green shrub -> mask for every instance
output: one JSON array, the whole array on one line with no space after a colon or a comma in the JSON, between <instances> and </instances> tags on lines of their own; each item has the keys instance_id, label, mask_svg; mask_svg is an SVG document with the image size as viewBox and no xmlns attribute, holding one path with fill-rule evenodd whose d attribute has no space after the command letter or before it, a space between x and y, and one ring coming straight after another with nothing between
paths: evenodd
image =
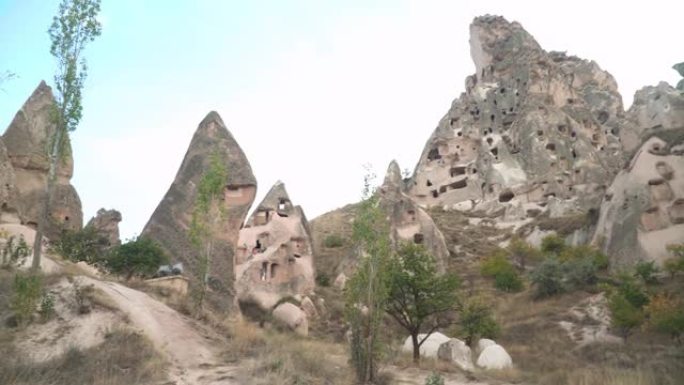
<instances>
[{"instance_id":1,"label":"green shrub","mask_svg":"<svg viewBox=\"0 0 684 385\"><path fill-rule=\"evenodd\" d=\"M494 286L501 291L510 292L514 292L522 290L523 284L519 275L507 257L508 254L506 250L500 249L481 263L480 267L481 275L494 278Z\"/></svg>"},{"instance_id":2,"label":"green shrub","mask_svg":"<svg viewBox=\"0 0 684 385\"><path fill-rule=\"evenodd\" d=\"M597 249L588 245L571 246L566 246L558 256L559 260L562 262L568 262L580 260L587 260L592 262L596 268L602 270L607 268L609 264L609 260L607 256Z\"/></svg>"},{"instance_id":3,"label":"green shrub","mask_svg":"<svg viewBox=\"0 0 684 385\"><path fill-rule=\"evenodd\" d=\"M331 235L326 236L323 243L326 248L336 248L341 247L344 245L345 241L341 236L335 234L331 234Z\"/></svg>"},{"instance_id":4,"label":"green shrub","mask_svg":"<svg viewBox=\"0 0 684 385\"><path fill-rule=\"evenodd\" d=\"M541 245L541 250L544 254L549 255L553 255L560 256L567 247L563 238L557 235L550 235L543 238Z\"/></svg>"},{"instance_id":5,"label":"green shrub","mask_svg":"<svg viewBox=\"0 0 684 385\"><path fill-rule=\"evenodd\" d=\"M560 263L554 258L549 258L537 267L531 274L531 280L535 287L535 298L542 298L551 296L565 292L565 286L563 282L563 269Z\"/></svg>"},{"instance_id":6,"label":"green shrub","mask_svg":"<svg viewBox=\"0 0 684 385\"><path fill-rule=\"evenodd\" d=\"M649 284L653 284L657 283L657 278L655 275L659 270L654 261L639 261L635 266L634 275L642 279L644 283Z\"/></svg>"},{"instance_id":7,"label":"green shrub","mask_svg":"<svg viewBox=\"0 0 684 385\"><path fill-rule=\"evenodd\" d=\"M565 262L562 264L564 276L564 281L567 285L568 289L580 289L590 285L596 284L598 280L597 271L598 269L592 258L586 258L572 260Z\"/></svg>"},{"instance_id":8,"label":"green shrub","mask_svg":"<svg viewBox=\"0 0 684 385\"><path fill-rule=\"evenodd\" d=\"M87 226L80 230L64 230L59 239L51 244L52 251L60 255L65 258L75 262L84 261L90 264L97 264L103 261L105 257L105 252L109 245L108 239L102 235L92 226Z\"/></svg>"},{"instance_id":9,"label":"green shrub","mask_svg":"<svg viewBox=\"0 0 684 385\"><path fill-rule=\"evenodd\" d=\"M523 282L520 276L516 271L512 270L505 270L497 274L494 278L494 285L498 290L506 292L520 292L523 288Z\"/></svg>"},{"instance_id":10,"label":"green shrub","mask_svg":"<svg viewBox=\"0 0 684 385\"><path fill-rule=\"evenodd\" d=\"M643 311L638 307L631 303L625 296L618 292L612 294L609 298L608 306L611 313L611 325L618 330L623 337L627 337L632 329L639 326L643 323L644 317Z\"/></svg>"},{"instance_id":11,"label":"green shrub","mask_svg":"<svg viewBox=\"0 0 684 385\"><path fill-rule=\"evenodd\" d=\"M16 241L16 237L10 236L6 241L1 251L0 267L7 268L15 267L22 264L26 258L30 255L31 251L23 236L20 236L18 241Z\"/></svg>"},{"instance_id":12,"label":"green shrub","mask_svg":"<svg viewBox=\"0 0 684 385\"><path fill-rule=\"evenodd\" d=\"M129 280L133 275L148 276L154 274L161 265L168 263L168 257L157 243L145 237L139 237L112 249L106 261L106 265L113 273L123 275Z\"/></svg>"},{"instance_id":13,"label":"green shrub","mask_svg":"<svg viewBox=\"0 0 684 385\"><path fill-rule=\"evenodd\" d=\"M684 304L681 300L677 299L672 296L664 294L658 294L651 298L650 302L645 308L645 312L648 317L648 326L652 329L658 332L670 335L675 341L680 342L681 337L684 332Z\"/></svg>"},{"instance_id":14,"label":"green shrub","mask_svg":"<svg viewBox=\"0 0 684 385\"><path fill-rule=\"evenodd\" d=\"M11 308L13 311L18 325L22 326L30 322L34 313L37 309L42 293L42 281L41 276L34 274L30 274L16 273L13 285L13 295L11 301Z\"/></svg>"},{"instance_id":15,"label":"green shrub","mask_svg":"<svg viewBox=\"0 0 684 385\"><path fill-rule=\"evenodd\" d=\"M525 270L528 262L535 262L541 259L541 252L537 249L519 237L515 236L511 240L506 249L509 255L516 263L521 270Z\"/></svg>"},{"instance_id":16,"label":"green shrub","mask_svg":"<svg viewBox=\"0 0 684 385\"><path fill-rule=\"evenodd\" d=\"M426 378L425 385L444 385L445 383L444 379L440 374L436 372L433 372Z\"/></svg>"},{"instance_id":17,"label":"green shrub","mask_svg":"<svg viewBox=\"0 0 684 385\"><path fill-rule=\"evenodd\" d=\"M43 320L47 320L53 317L55 313L54 304L55 306L54 296L48 292L44 292L41 298L40 308L39 312Z\"/></svg>"},{"instance_id":18,"label":"green shrub","mask_svg":"<svg viewBox=\"0 0 684 385\"><path fill-rule=\"evenodd\" d=\"M674 256L664 262L664 269L669 273L672 278L679 272L684 272L684 244L672 244L667 246L668 251Z\"/></svg>"},{"instance_id":19,"label":"green shrub","mask_svg":"<svg viewBox=\"0 0 684 385\"><path fill-rule=\"evenodd\" d=\"M456 335L464 338L465 342L469 345L481 338L489 338L493 339L499 336L500 330L499 326L493 317L491 307L477 300L472 300L465 304L460 312L459 319L456 331Z\"/></svg>"},{"instance_id":20,"label":"green shrub","mask_svg":"<svg viewBox=\"0 0 684 385\"><path fill-rule=\"evenodd\" d=\"M330 277L325 273L321 273L323 272L317 274L315 279L318 286L325 287L329 287L330 285Z\"/></svg>"},{"instance_id":21,"label":"green shrub","mask_svg":"<svg viewBox=\"0 0 684 385\"><path fill-rule=\"evenodd\" d=\"M639 309L643 308L649 301L649 296L641 284L632 276L628 274L623 273L618 276L618 281L616 289L619 295L625 298L632 305Z\"/></svg>"}]
</instances>

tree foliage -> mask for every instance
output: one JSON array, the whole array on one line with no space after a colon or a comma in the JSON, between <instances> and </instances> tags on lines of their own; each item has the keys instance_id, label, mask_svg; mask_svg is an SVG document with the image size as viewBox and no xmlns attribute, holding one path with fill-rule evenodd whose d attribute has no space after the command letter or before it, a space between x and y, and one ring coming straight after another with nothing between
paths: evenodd
<instances>
[{"instance_id":1,"label":"tree foliage","mask_svg":"<svg viewBox=\"0 0 684 385\"><path fill-rule=\"evenodd\" d=\"M353 241L357 248L359 258L357 270L350 278L345 287L345 316L350 325L351 334L350 345L350 361L355 372L358 383L371 383L377 378L378 365L382 352L379 332L388 296L388 270L391 253L388 225L377 195L371 187L372 175L368 174L364 179L363 198L353 224Z\"/></svg>"},{"instance_id":2,"label":"tree foliage","mask_svg":"<svg viewBox=\"0 0 684 385\"><path fill-rule=\"evenodd\" d=\"M447 314L457 309L458 302L456 291L459 286L458 276L449 272L439 276L434 257L428 253L423 246L410 243L401 244L396 257L391 259L389 271L389 291L386 311L393 318L405 329L410 333L413 343L413 358L416 363L419 359L419 348L428 337L439 328L446 327L452 323ZM422 331L426 335L419 340L418 335Z\"/></svg>"},{"instance_id":3,"label":"tree foliage","mask_svg":"<svg viewBox=\"0 0 684 385\"><path fill-rule=\"evenodd\" d=\"M516 292L523 289L523 282L518 273L508 258L509 254L507 250L499 249L490 256L485 259L480 265L480 271L483 276L494 278L494 286L499 290L506 292Z\"/></svg>"},{"instance_id":4,"label":"tree foliage","mask_svg":"<svg viewBox=\"0 0 684 385\"><path fill-rule=\"evenodd\" d=\"M494 318L490 306L477 299L474 299L466 302L460 310L458 324L456 334L463 338L468 345L470 346L480 338L489 338L494 339L500 334L500 327Z\"/></svg>"},{"instance_id":5,"label":"tree foliage","mask_svg":"<svg viewBox=\"0 0 684 385\"><path fill-rule=\"evenodd\" d=\"M168 263L168 257L157 243L150 239L145 237L138 237L112 249L106 261L107 268L114 273L123 275L128 279L132 278L134 275L147 276L153 275L161 265Z\"/></svg>"},{"instance_id":6,"label":"tree foliage","mask_svg":"<svg viewBox=\"0 0 684 385\"><path fill-rule=\"evenodd\" d=\"M42 293L42 277L38 274L31 274L17 273L14 278L13 287L13 292L10 305L19 326L24 326L32 320L33 315L37 309Z\"/></svg>"},{"instance_id":7,"label":"tree foliage","mask_svg":"<svg viewBox=\"0 0 684 385\"><path fill-rule=\"evenodd\" d=\"M49 139L49 148L47 152L49 163L48 177L46 184L46 198L43 205L34 242L34 253L32 267L35 271L40 268L41 249L43 233L50 218L51 199L55 181L58 162L62 159L67 144L69 140L69 132L74 131L77 127L82 117L82 91L87 72L86 60L81 56L87 44L101 34L101 26L97 18L100 8L100 0L62 0L57 13L48 31L51 41L50 53L54 56L57 62L57 72L54 77L56 93L55 95L56 103L52 116L55 128L54 132Z\"/></svg>"},{"instance_id":8,"label":"tree foliage","mask_svg":"<svg viewBox=\"0 0 684 385\"><path fill-rule=\"evenodd\" d=\"M670 336L679 343L681 342L681 337L684 333L684 303L680 298L664 293L654 295L644 309L648 317L648 326L655 331L666 334Z\"/></svg>"},{"instance_id":9,"label":"tree foliage","mask_svg":"<svg viewBox=\"0 0 684 385\"><path fill-rule=\"evenodd\" d=\"M52 250L63 257L75 262L84 261L90 264L97 264L102 262L106 256L106 250L109 245L109 240L95 229L93 226L87 226L80 230L63 230L61 237L51 244Z\"/></svg>"}]
</instances>

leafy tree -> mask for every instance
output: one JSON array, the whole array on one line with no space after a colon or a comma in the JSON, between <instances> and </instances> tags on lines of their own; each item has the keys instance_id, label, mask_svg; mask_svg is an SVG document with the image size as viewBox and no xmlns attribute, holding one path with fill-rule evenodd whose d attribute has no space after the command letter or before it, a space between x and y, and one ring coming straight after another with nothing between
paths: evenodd
<instances>
[{"instance_id":1,"label":"leafy tree","mask_svg":"<svg viewBox=\"0 0 684 385\"><path fill-rule=\"evenodd\" d=\"M218 222L225 218L226 212L220 202L228 176L228 172L216 151L211 155L208 169L204 173L198 184L197 194L189 234L191 242L199 252L198 267L194 273L196 277L192 292L197 314L201 313L206 295L210 261L214 246L214 240L217 235L213 232Z\"/></svg>"},{"instance_id":2,"label":"leafy tree","mask_svg":"<svg viewBox=\"0 0 684 385\"><path fill-rule=\"evenodd\" d=\"M491 307L485 304L479 300L475 299L467 302L460 311L458 325L456 334L463 337L466 343L470 346L480 338L496 338L500 332L500 328L492 314Z\"/></svg>"},{"instance_id":3,"label":"leafy tree","mask_svg":"<svg viewBox=\"0 0 684 385\"><path fill-rule=\"evenodd\" d=\"M391 251L388 225L377 195L371 187L372 175L368 174L364 178L363 198L353 224L353 233L352 238L359 256L358 267L345 286L345 316L350 325L351 334L350 345L350 360L355 372L358 384L372 383L377 377L379 360L381 355L381 343L379 333L388 296L388 267Z\"/></svg>"},{"instance_id":4,"label":"leafy tree","mask_svg":"<svg viewBox=\"0 0 684 385\"><path fill-rule=\"evenodd\" d=\"M671 295L661 293L652 297L648 305L645 306L645 311L648 317L648 326L656 331L670 335L676 342L681 343L681 337L684 333L684 304L681 299L678 299Z\"/></svg>"},{"instance_id":5,"label":"leafy tree","mask_svg":"<svg viewBox=\"0 0 684 385\"><path fill-rule=\"evenodd\" d=\"M588 285L592 285L596 284L598 280L597 271L598 269L594 261L591 257L582 257L584 258L570 260L562 263L563 276L563 280L567 286L568 289L579 289Z\"/></svg>"},{"instance_id":6,"label":"leafy tree","mask_svg":"<svg viewBox=\"0 0 684 385\"><path fill-rule=\"evenodd\" d=\"M539 250L520 238L516 236L509 243L506 249L509 255L516 263L520 271L524 271L528 263L541 259L541 254Z\"/></svg>"},{"instance_id":7,"label":"leafy tree","mask_svg":"<svg viewBox=\"0 0 684 385\"><path fill-rule=\"evenodd\" d=\"M48 31L51 39L51 46L50 53L56 58L58 67L57 73L54 78L56 89L56 105L52 115L56 129L49 141L49 148L48 152L49 166L46 188L46 197L44 201L34 242L32 270L40 269L41 248L43 234L50 218L51 198L54 188L58 163L61 160L69 140L69 133L76 129L82 116L82 90L87 71L86 62L82 55L85 46L101 34L101 26L97 18L100 8L100 0L62 0L57 15L53 18L53 22Z\"/></svg>"},{"instance_id":8,"label":"leafy tree","mask_svg":"<svg viewBox=\"0 0 684 385\"><path fill-rule=\"evenodd\" d=\"M523 286L522 280L516 270L508 259L508 251L500 249L483 261L480 266L481 275L494 278L494 285L499 290L507 292L516 292L522 290Z\"/></svg>"},{"instance_id":9,"label":"leafy tree","mask_svg":"<svg viewBox=\"0 0 684 385\"><path fill-rule=\"evenodd\" d=\"M42 293L42 277L37 274L29 274L17 273L14 278L13 287L13 293L10 305L14 313L18 326L24 326L30 322L34 313L37 309Z\"/></svg>"},{"instance_id":10,"label":"leafy tree","mask_svg":"<svg viewBox=\"0 0 684 385\"><path fill-rule=\"evenodd\" d=\"M654 261L638 261L635 267L634 275L642 279L644 283L649 284L654 284L658 282L657 278L655 275L659 270Z\"/></svg>"},{"instance_id":11,"label":"leafy tree","mask_svg":"<svg viewBox=\"0 0 684 385\"><path fill-rule=\"evenodd\" d=\"M101 262L105 259L106 249L110 246L107 238L101 234L93 226L87 226L80 230L64 230L61 236L56 242L52 243L52 250L63 257L75 262L84 261L91 264L96 264Z\"/></svg>"},{"instance_id":12,"label":"leafy tree","mask_svg":"<svg viewBox=\"0 0 684 385\"><path fill-rule=\"evenodd\" d=\"M642 284L639 283L633 276L626 273L622 273L618 275L618 282L616 286L616 291L634 306L639 309L643 308L649 301L649 297Z\"/></svg>"},{"instance_id":13,"label":"leafy tree","mask_svg":"<svg viewBox=\"0 0 684 385\"><path fill-rule=\"evenodd\" d=\"M636 306L627 299L622 293L617 292L612 294L609 298L608 306L611 313L611 322L614 327L619 330L621 335L626 338L632 329L642 324L644 319L644 315L642 309Z\"/></svg>"},{"instance_id":14,"label":"leafy tree","mask_svg":"<svg viewBox=\"0 0 684 385\"><path fill-rule=\"evenodd\" d=\"M413 346L413 360L417 363L420 357L419 349L429 336L439 328L448 326L451 322L446 315L455 310L458 305L456 291L459 285L458 277L454 274L449 273L438 275L434 257L427 252L423 246L410 243L406 243L401 245L396 257L391 260L389 272L389 294L385 311L410 333ZM425 331L423 339L418 336L421 331Z\"/></svg>"},{"instance_id":15,"label":"leafy tree","mask_svg":"<svg viewBox=\"0 0 684 385\"><path fill-rule=\"evenodd\" d=\"M139 237L112 249L110 254L107 259L106 264L109 269L114 273L124 275L128 281L135 275L148 276L153 274L158 270L159 266L168 263L168 258L159 245L151 239L143 237Z\"/></svg>"},{"instance_id":16,"label":"leafy tree","mask_svg":"<svg viewBox=\"0 0 684 385\"><path fill-rule=\"evenodd\" d=\"M549 258L541 264L532 272L531 277L532 282L535 286L536 291L535 294L536 298L542 298L551 296L565 292L565 286L563 282L563 269L561 264L554 258Z\"/></svg>"},{"instance_id":17,"label":"leafy tree","mask_svg":"<svg viewBox=\"0 0 684 385\"><path fill-rule=\"evenodd\" d=\"M542 238L541 251L545 254L558 256L566 249L566 245L564 239L556 235L550 235Z\"/></svg>"}]
</instances>

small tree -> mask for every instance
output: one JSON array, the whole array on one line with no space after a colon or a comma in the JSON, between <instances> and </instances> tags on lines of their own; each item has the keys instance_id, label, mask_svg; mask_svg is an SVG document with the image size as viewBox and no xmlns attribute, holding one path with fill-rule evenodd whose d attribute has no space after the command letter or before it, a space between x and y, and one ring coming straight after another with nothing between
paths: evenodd
<instances>
[{"instance_id":1,"label":"small tree","mask_svg":"<svg viewBox=\"0 0 684 385\"><path fill-rule=\"evenodd\" d=\"M159 245L151 239L143 237L139 237L112 249L111 253L107 259L107 267L114 273L124 275L128 281L135 275L148 276L153 275L161 265L168 263L168 258Z\"/></svg>"},{"instance_id":2,"label":"small tree","mask_svg":"<svg viewBox=\"0 0 684 385\"><path fill-rule=\"evenodd\" d=\"M553 255L558 256L566 249L566 245L564 239L556 235L548 235L542 239L541 250L544 254L549 255Z\"/></svg>"},{"instance_id":3,"label":"small tree","mask_svg":"<svg viewBox=\"0 0 684 385\"><path fill-rule=\"evenodd\" d=\"M214 151L210 158L209 166L199 181L189 234L190 240L199 252L197 260L198 264L194 272L195 278L193 285L192 296L197 314L201 313L206 295L210 261L214 246L214 240L217 235L213 232L216 224L226 216L226 212L220 202L228 176L228 172L225 166L221 161L218 153Z\"/></svg>"},{"instance_id":4,"label":"small tree","mask_svg":"<svg viewBox=\"0 0 684 385\"><path fill-rule=\"evenodd\" d=\"M18 325L23 327L32 320L33 315L37 309L42 293L42 277L37 274L31 274L17 273L14 278L13 287L13 293L10 305L13 311Z\"/></svg>"},{"instance_id":5,"label":"small tree","mask_svg":"<svg viewBox=\"0 0 684 385\"><path fill-rule=\"evenodd\" d=\"M438 275L434 257L427 252L423 246L405 242L400 248L396 257L392 259L389 277L389 295L386 307L387 313L409 332L412 340L413 348L413 360L417 363L420 357L419 350L421 345L439 328L449 326L451 322L445 315L450 312L455 311L458 303L456 293L459 283L458 277L454 274L449 273ZM420 340L418 335L421 331L425 331L425 336Z\"/></svg>"},{"instance_id":6,"label":"small tree","mask_svg":"<svg viewBox=\"0 0 684 385\"><path fill-rule=\"evenodd\" d=\"M58 71L54 78L56 89L56 105L51 117L55 126L54 134L48 139L49 148L48 152L49 168L42 210L34 242L32 269L37 271L40 267L42 239L44 231L50 220L51 198L53 193L58 164L62 159L66 146L69 142L68 134L76 129L82 117L82 90L86 75L86 61L81 55L87 43L91 42L101 34L101 26L97 18L100 8L100 0L62 0L58 13L48 31L51 39L51 46L50 53L57 59Z\"/></svg>"},{"instance_id":7,"label":"small tree","mask_svg":"<svg viewBox=\"0 0 684 385\"><path fill-rule=\"evenodd\" d=\"M91 264L101 263L105 257L105 251L109 245L109 240L101 234L92 226L87 226L80 230L64 230L60 238L51 244L52 251L74 262L84 261Z\"/></svg>"},{"instance_id":8,"label":"small tree","mask_svg":"<svg viewBox=\"0 0 684 385\"><path fill-rule=\"evenodd\" d=\"M565 286L563 282L563 272L561 264L554 258L549 258L537 267L531 274L531 281L535 286L536 292L535 294L536 298L542 298L552 296L561 293L565 291Z\"/></svg>"},{"instance_id":9,"label":"small tree","mask_svg":"<svg viewBox=\"0 0 684 385\"><path fill-rule=\"evenodd\" d=\"M372 382L376 379L378 370L377 364L381 355L381 345L379 332L388 296L388 265L391 251L388 225L383 211L379 205L379 200L371 186L373 175L367 174L364 178L363 199L353 223L353 240L359 256L358 267L345 286L345 314L351 330L350 351L350 360L356 374L357 382L363 384Z\"/></svg>"},{"instance_id":10,"label":"small tree","mask_svg":"<svg viewBox=\"0 0 684 385\"><path fill-rule=\"evenodd\" d=\"M659 270L654 261L639 261L635 266L634 276L642 279L644 283L648 285L657 283L659 281L655 275Z\"/></svg>"},{"instance_id":11,"label":"small tree","mask_svg":"<svg viewBox=\"0 0 684 385\"><path fill-rule=\"evenodd\" d=\"M677 343L681 343L681 337L684 333L684 303L680 300L671 295L662 293L652 297L648 305L646 305L644 310L648 317L648 326L654 330L671 336Z\"/></svg>"},{"instance_id":12,"label":"small tree","mask_svg":"<svg viewBox=\"0 0 684 385\"><path fill-rule=\"evenodd\" d=\"M516 292L522 290L523 286L523 282L518 273L508 258L508 250L500 249L490 256L485 259L480 265L481 275L494 278L494 286L499 290L506 292Z\"/></svg>"},{"instance_id":13,"label":"small tree","mask_svg":"<svg viewBox=\"0 0 684 385\"><path fill-rule=\"evenodd\" d=\"M639 307L635 306L620 293L616 292L609 297L608 307L611 313L611 322L613 327L617 329L625 339L628 335L633 328L637 327L643 323L644 317L643 311Z\"/></svg>"},{"instance_id":14,"label":"small tree","mask_svg":"<svg viewBox=\"0 0 684 385\"><path fill-rule=\"evenodd\" d=\"M528 263L541 259L541 254L539 250L520 238L516 236L510 242L506 249L509 255L515 262L520 271L525 271Z\"/></svg>"},{"instance_id":15,"label":"small tree","mask_svg":"<svg viewBox=\"0 0 684 385\"><path fill-rule=\"evenodd\" d=\"M463 337L467 345L471 346L480 338L496 338L500 332L500 328L492 314L491 307L477 299L474 299L466 303L460 311L458 325L456 332L459 336Z\"/></svg>"}]
</instances>

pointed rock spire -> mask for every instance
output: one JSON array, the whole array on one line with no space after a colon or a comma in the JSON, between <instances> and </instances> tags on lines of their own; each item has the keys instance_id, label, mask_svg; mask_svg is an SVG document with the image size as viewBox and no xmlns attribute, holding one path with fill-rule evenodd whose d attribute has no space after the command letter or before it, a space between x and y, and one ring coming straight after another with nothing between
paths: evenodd
<instances>
[{"instance_id":1,"label":"pointed rock spire","mask_svg":"<svg viewBox=\"0 0 684 385\"><path fill-rule=\"evenodd\" d=\"M213 250L210 263L208 280L210 289L209 298L211 305L226 313L234 311L234 250L240 228L254 199L256 192L256 181L248 160L244 153L217 113L212 110L200 123L193 137L177 174L168 191L159 204L143 230L142 235L157 241L171 257L173 262L182 261L193 278L198 271L200 251L194 247L188 235L197 197L197 187L204 173L208 169L212 156L218 156L220 161L227 168L223 202L225 213L221 220L211 226L210 233L215 235Z\"/></svg>"}]
</instances>

